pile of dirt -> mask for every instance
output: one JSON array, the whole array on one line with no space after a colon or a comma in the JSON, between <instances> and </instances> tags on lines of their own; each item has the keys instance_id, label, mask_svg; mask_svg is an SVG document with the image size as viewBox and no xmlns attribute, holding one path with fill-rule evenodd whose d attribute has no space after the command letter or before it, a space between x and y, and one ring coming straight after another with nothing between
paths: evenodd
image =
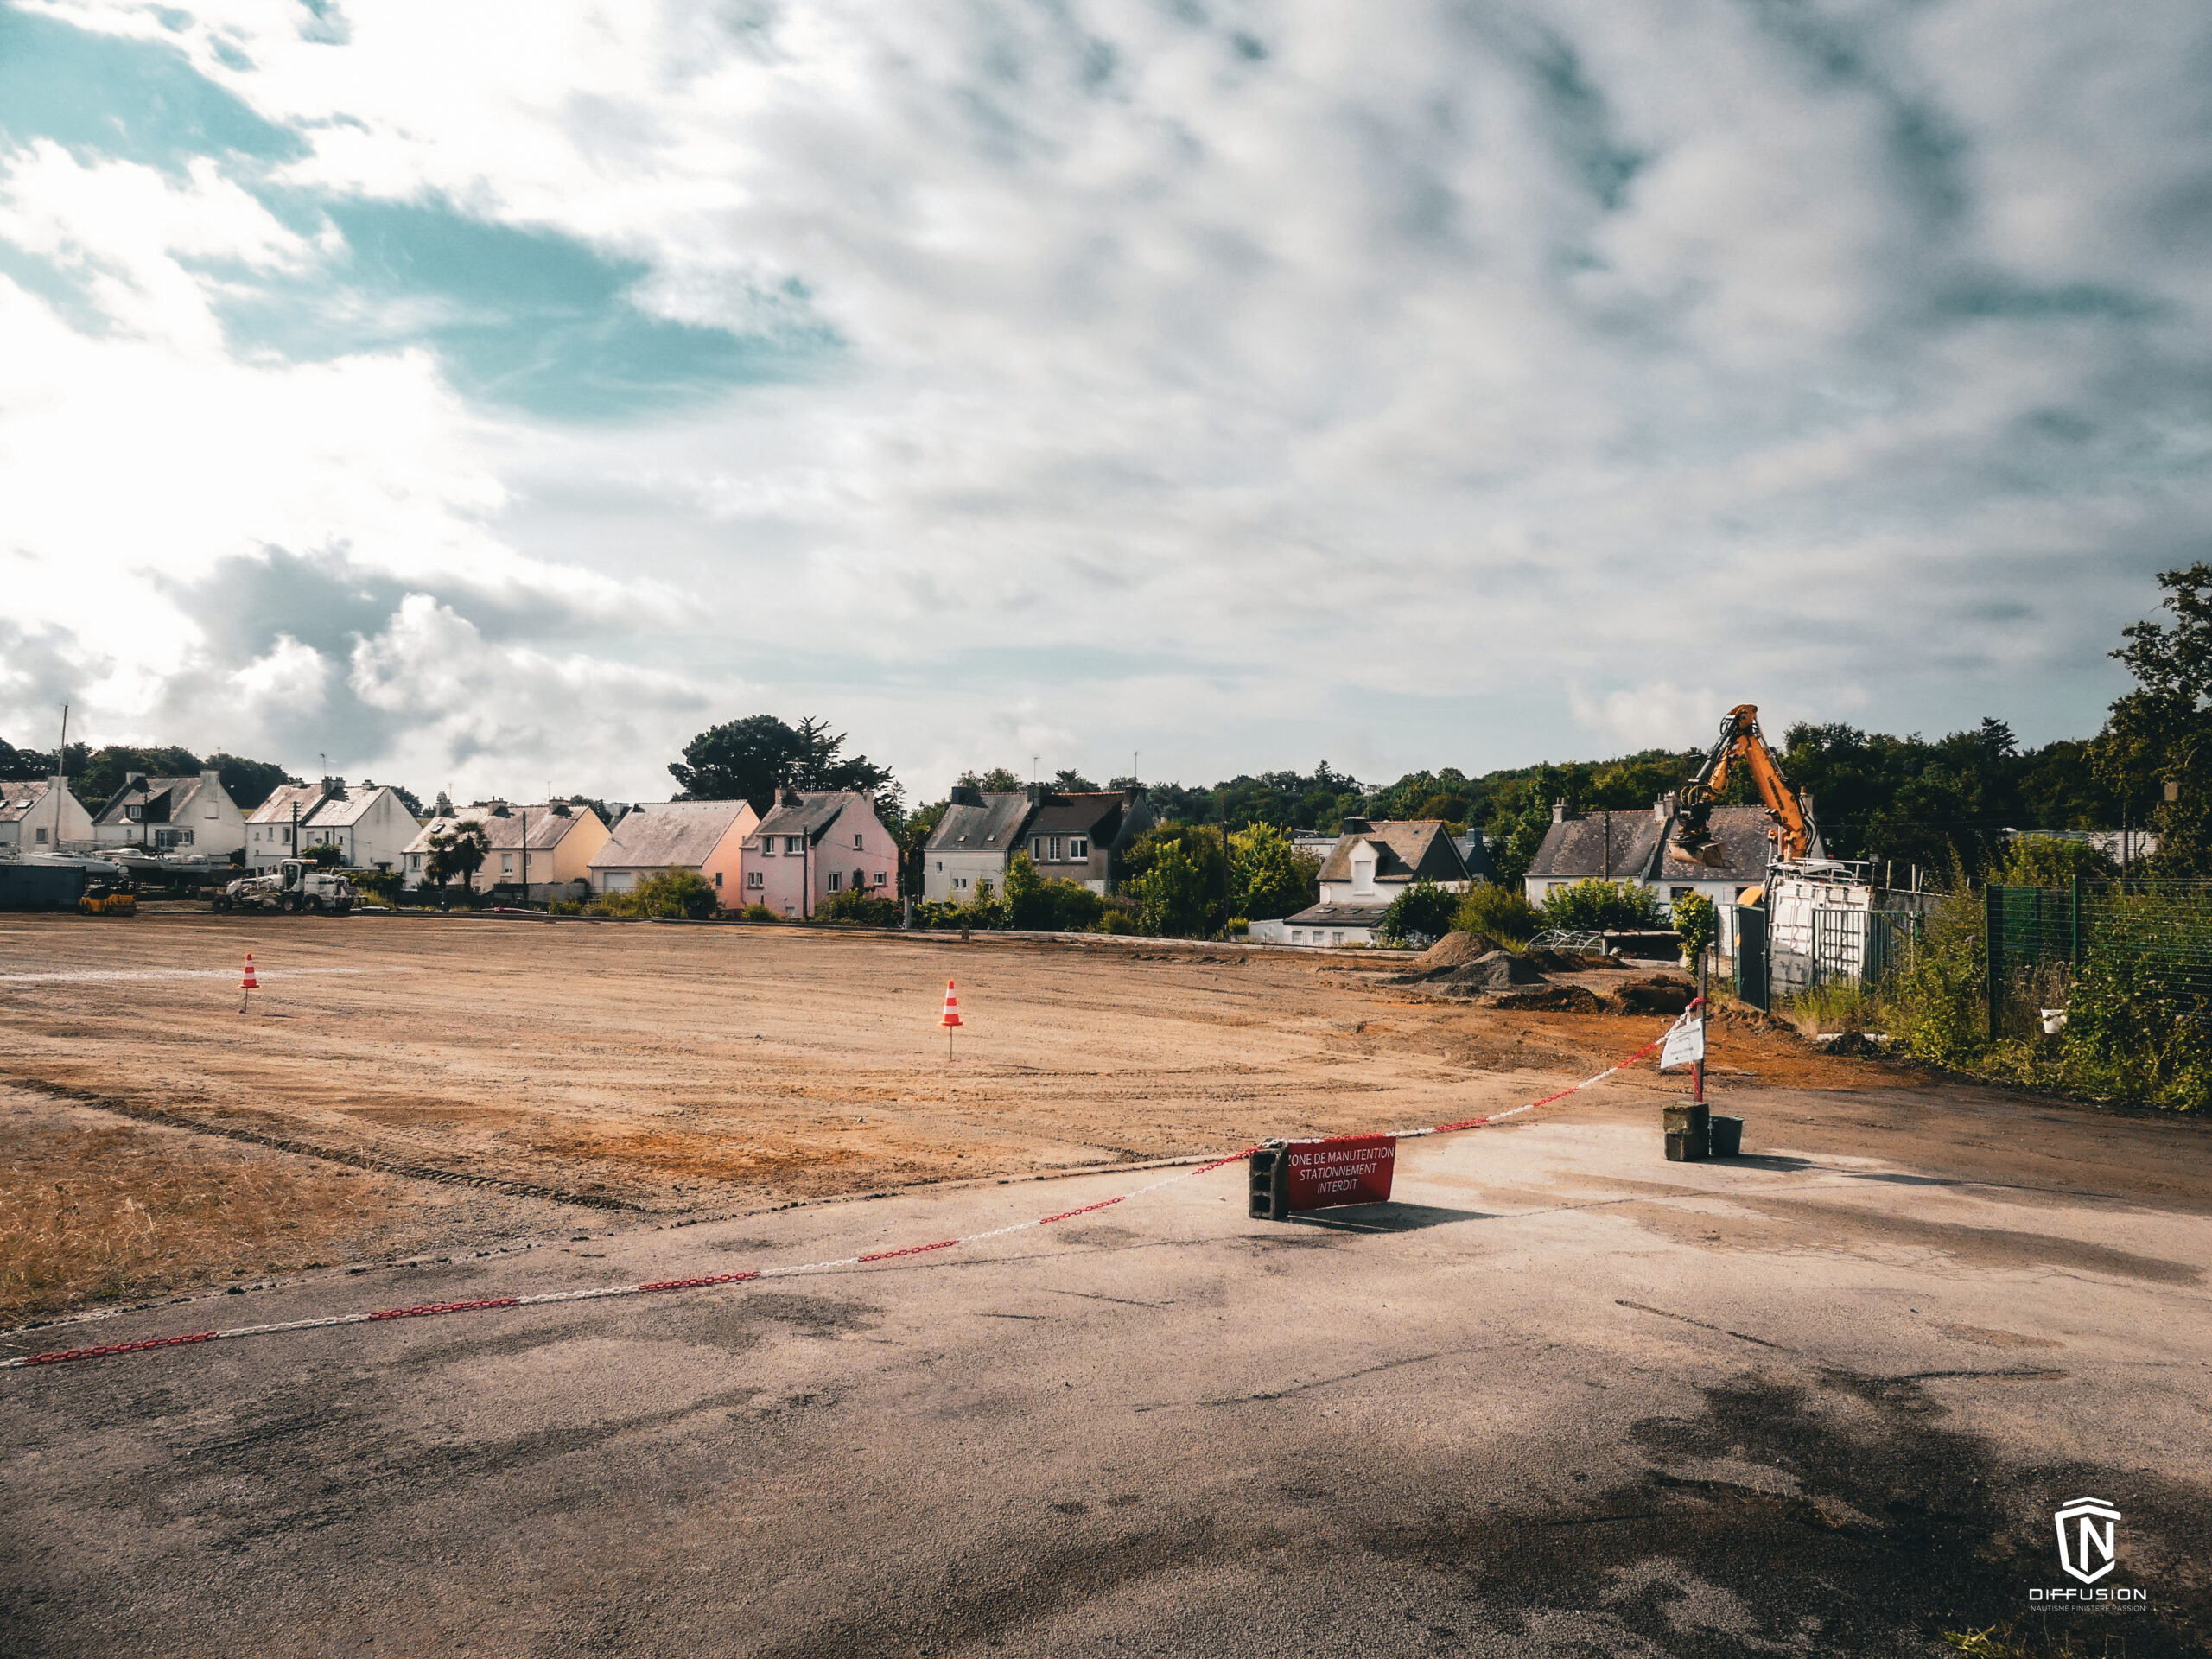
<instances>
[{"instance_id":1,"label":"pile of dirt","mask_svg":"<svg viewBox=\"0 0 2212 1659\"><path fill-rule=\"evenodd\" d=\"M1479 995L1476 1005L1488 1008L1588 1014L1602 1012L1606 1006L1591 991L1580 986L1547 982L1536 986L1519 987Z\"/></svg>"},{"instance_id":2,"label":"pile of dirt","mask_svg":"<svg viewBox=\"0 0 2212 1659\"><path fill-rule=\"evenodd\" d=\"M1687 980L1656 975L1626 982L1609 989L1606 1001L1615 1010L1621 1013L1678 1014L1685 1010L1694 994L1694 988Z\"/></svg>"},{"instance_id":3,"label":"pile of dirt","mask_svg":"<svg viewBox=\"0 0 2212 1659\"><path fill-rule=\"evenodd\" d=\"M1832 1056L1845 1056L1862 1058L1883 1058L1888 1052L1884 1043L1879 1038L1863 1032L1846 1031L1821 1045L1827 1053Z\"/></svg>"},{"instance_id":4,"label":"pile of dirt","mask_svg":"<svg viewBox=\"0 0 2212 1659\"><path fill-rule=\"evenodd\" d=\"M1502 950L1495 949L1460 965L1438 967L1396 976L1391 982L1401 985L1416 985L1433 994L1457 996L1471 996L1521 987L1542 986L1548 983L1540 971L1525 958Z\"/></svg>"},{"instance_id":5,"label":"pile of dirt","mask_svg":"<svg viewBox=\"0 0 2212 1659\"><path fill-rule=\"evenodd\" d=\"M1466 965L1501 949L1497 942L1478 933L1454 931L1446 935L1413 960L1421 970Z\"/></svg>"},{"instance_id":6,"label":"pile of dirt","mask_svg":"<svg viewBox=\"0 0 2212 1659\"><path fill-rule=\"evenodd\" d=\"M1618 965L1615 961L1601 955L1589 957L1540 947L1532 947L1525 953L1528 960L1545 973L1562 973L1579 972Z\"/></svg>"}]
</instances>

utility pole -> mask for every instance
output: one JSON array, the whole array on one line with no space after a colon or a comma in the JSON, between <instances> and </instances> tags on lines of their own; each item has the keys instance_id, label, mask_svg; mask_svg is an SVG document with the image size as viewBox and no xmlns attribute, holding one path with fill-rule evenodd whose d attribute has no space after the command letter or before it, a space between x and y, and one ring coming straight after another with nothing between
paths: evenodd
<instances>
[{"instance_id":1,"label":"utility pole","mask_svg":"<svg viewBox=\"0 0 2212 1659\"><path fill-rule=\"evenodd\" d=\"M521 830L521 868L522 903L524 909L528 907L529 868L529 853L527 806L518 808Z\"/></svg>"}]
</instances>

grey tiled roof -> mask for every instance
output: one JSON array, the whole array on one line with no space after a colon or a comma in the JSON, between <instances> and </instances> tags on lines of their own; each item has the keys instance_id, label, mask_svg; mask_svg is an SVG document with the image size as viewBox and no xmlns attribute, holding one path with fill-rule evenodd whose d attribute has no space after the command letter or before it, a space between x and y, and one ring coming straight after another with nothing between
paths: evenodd
<instances>
[{"instance_id":1,"label":"grey tiled roof","mask_svg":"<svg viewBox=\"0 0 2212 1659\"><path fill-rule=\"evenodd\" d=\"M853 803L866 799L855 791L834 791L798 792L796 804L775 804L757 827L758 834L782 836L804 835L811 845L820 838Z\"/></svg>"},{"instance_id":2,"label":"grey tiled roof","mask_svg":"<svg viewBox=\"0 0 2212 1659\"><path fill-rule=\"evenodd\" d=\"M45 798L53 785L49 779L0 782L0 823L21 822Z\"/></svg>"},{"instance_id":3,"label":"grey tiled roof","mask_svg":"<svg viewBox=\"0 0 2212 1659\"><path fill-rule=\"evenodd\" d=\"M1762 807L1715 807L1707 825L1728 861L1720 868L1683 862L1667 855L1664 844L1676 821L1656 819L1651 810L1592 812L1551 825L1526 874L1533 880L1605 879L1664 883L1764 880L1768 861L1767 833L1771 822Z\"/></svg>"},{"instance_id":4,"label":"grey tiled roof","mask_svg":"<svg viewBox=\"0 0 2212 1659\"><path fill-rule=\"evenodd\" d=\"M1404 882L1425 878L1439 882L1465 880L1466 868L1442 820L1389 821L1376 819L1363 830L1346 830L1322 865L1319 880L1344 883L1352 880L1351 851L1363 840L1377 847L1376 881Z\"/></svg>"},{"instance_id":5,"label":"grey tiled roof","mask_svg":"<svg viewBox=\"0 0 2212 1659\"><path fill-rule=\"evenodd\" d=\"M556 814L542 804L512 804L503 817L480 805L461 810L450 817L435 817L424 821L406 852L427 851L430 836L451 830L459 823L474 820L482 826L492 850L518 850L525 821L532 852L556 848L578 823L597 816L589 806L571 806L567 816Z\"/></svg>"},{"instance_id":6,"label":"grey tiled roof","mask_svg":"<svg viewBox=\"0 0 2212 1659\"><path fill-rule=\"evenodd\" d=\"M927 842L929 851L1007 851L1017 847L1034 808L1026 791L984 793L980 804L953 804L948 809Z\"/></svg>"},{"instance_id":7,"label":"grey tiled roof","mask_svg":"<svg viewBox=\"0 0 2212 1659\"><path fill-rule=\"evenodd\" d=\"M1389 907L1387 903L1370 905L1317 905L1286 918L1286 925L1305 926L1373 927L1380 925Z\"/></svg>"},{"instance_id":8,"label":"grey tiled roof","mask_svg":"<svg viewBox=\"0 0 2212 1659\"><path fill-rule=\"evenodd\" d=\"M179 821L185 814L185 810L200 791L204 780L198 775L179 778L149 778L128 782L95 817L94 823L105 825L129 823L126 808L135 804L148 806L147 821L156 821L156 810L165 810L168 821Z\"/></svg>"},{"instance_id":9,"label":"grey tiled roof","mask_svg":"<svg viewBox=\"0 0 2212 1659\"><path fill-rule=\"evenodd\" d=\"M620 819L609 839L588 861L592 868L699 867L704 862L747 806L746 801L651 803L642 804Z\"/></svg>"}]
</instances>

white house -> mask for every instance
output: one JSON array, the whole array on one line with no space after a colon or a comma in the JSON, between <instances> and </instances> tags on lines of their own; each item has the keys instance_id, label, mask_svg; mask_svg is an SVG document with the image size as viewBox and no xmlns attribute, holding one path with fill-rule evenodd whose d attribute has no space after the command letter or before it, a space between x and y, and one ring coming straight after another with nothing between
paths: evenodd
<instances>
[{"instance_id":1,"label":"white house","mask_svg":"<svg viewBox=\"0 0 2212 1659\"><path fill-rule=\"evenodd\" d=\"M376 786L365 779L360 785L282 785L246 821L246 855L249 867L261 870L318 845L336 845L342 863L351 868L399 868L421 826L391 786Z\"/></svg>"},{"instance_id":2,"label":"white house","mask_svg":"<svg viewBox=\"0 0 2212 1659\"><path fill-rule=\"evenodd\" d=\"M1252 923L1246 937L1255 942L1323 947L1373 944L1389 905L1414 882L1425 880L1447 893L1463 893L1472 884L1459 846L1443 820L1382 821L1347 818L1319 873L1320 902L1289 917Z\"/></svg>"},{"instance_id":3,"label":"white house","mask_svg":"<svg viewBox=\"0 0 2212 1659\"><path fill-rule=\"evenodd\" d=\"M96 848L136 846L156 852L177 852L221 859L247 845L245 816L231 798L215 770L207 769L194 777L151 778L142 772L128 772L124 785L92 818L92 840Z\"/></svg>"},{"instance_id":4,"label":"white house","mask_svg":"<svg viewBox=\"0 0 2212 1659\"><path fill-rule=\"evenodd\" d=\"M1540 906L1553 888L1590 879L1639 885L1649 890L1662 909L1686 893L1700 893L1719 905L1734 905L1745 892L1764 882L1772 851L1773 820L1764 808L1718 806L1712 809L1707 826L1719 866L1682 861L1667 849L1679 813L1675 798L1669 794L1646 810L1567 814L1562 802L1554 807L1554 821L1524 876L1524 892L1530 903Z\"/></svg>"},{"instance_id":5,"label":"white house","mask_svg":"<svg viewBox=\"0 0 2212 1659\"><path fill-rule=\"evenodd\" d=\"M0 853L17 855L88 847L95 838L92 817L58 778L24 781L0 781Z\"/></svg>"}]
</instances>

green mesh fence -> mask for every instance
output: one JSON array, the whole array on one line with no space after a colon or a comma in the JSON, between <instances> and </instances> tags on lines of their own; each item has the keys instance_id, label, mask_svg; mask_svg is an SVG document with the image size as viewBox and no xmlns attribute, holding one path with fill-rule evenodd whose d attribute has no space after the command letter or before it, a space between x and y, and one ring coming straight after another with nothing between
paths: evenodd
<instances>
[{"instance_id":1,"label":"green mesh fence","mask_svg":"<svg viewBox=\"0 0 2212 1659\"><path fill-rule=\"evenodd\" d=\"M2212 881L2132 880L2124 881L2077 880L2066 887L1991 887L1986 891L1989 1032L1993 1041L2013 1033L2046 1008L2063 1007L2071 981L2091 961L2117 962L2154 969L2161 982L2188 995L2212 1000Z\"/></svg>"}]
</instances>

